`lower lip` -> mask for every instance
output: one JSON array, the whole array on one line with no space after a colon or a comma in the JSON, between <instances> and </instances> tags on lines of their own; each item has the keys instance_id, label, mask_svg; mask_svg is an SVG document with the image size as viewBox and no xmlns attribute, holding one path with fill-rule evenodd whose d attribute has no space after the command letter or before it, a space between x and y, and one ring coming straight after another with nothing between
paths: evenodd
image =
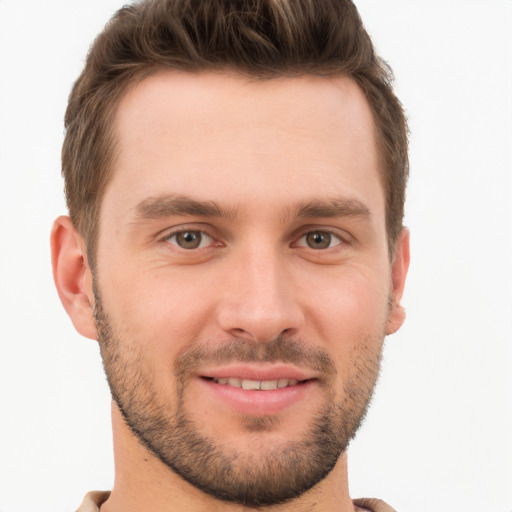
<instances>
[{"instance_id":1,"label":"lower lip","mask_svg":"<svg viewBox=\"0 0 512 512\"><path fill-rule=\"evenodd\" d=\"M254 416L261 416L274 415L295 404L305 399L312 390L316 382L315 380L309 380L294 386L272 390L260 391L262 390L247 390L233 386L215 383L214 381L200 378L200 382L213 396L214 400L220 400L239 413Z\"/></svg>"}]
</instances>

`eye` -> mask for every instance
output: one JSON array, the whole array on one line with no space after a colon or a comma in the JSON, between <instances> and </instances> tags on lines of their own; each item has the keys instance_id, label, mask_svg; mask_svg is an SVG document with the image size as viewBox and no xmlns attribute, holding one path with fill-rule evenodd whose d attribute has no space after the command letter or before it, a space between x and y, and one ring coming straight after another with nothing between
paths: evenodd
<instances>
[{"instance_id":1,"label":"eye","mask_svg":"<svg viewBox=\"0 0 512 512\"><path fill-rule=\"evenodd\" d=\"M338 245L342 243L341 238L329 231L315 230L316 231L311 231L305 234L297 241L295 245L301 247L308 247L317 250L327 249Z\"/></svg>"},{"instance_id":2,"label":"eye","mask_svg":"<svg viewBox=\"0 0 512 512\"><path fill-rule=\"evenodd\" d=\"M183 249L190 250L202 248L206 247L211 244L213 240L209 235L204 232L197 230L185 230L176 232L169 236L166 241L179 247Z\"/></svg>"}]
</instances>

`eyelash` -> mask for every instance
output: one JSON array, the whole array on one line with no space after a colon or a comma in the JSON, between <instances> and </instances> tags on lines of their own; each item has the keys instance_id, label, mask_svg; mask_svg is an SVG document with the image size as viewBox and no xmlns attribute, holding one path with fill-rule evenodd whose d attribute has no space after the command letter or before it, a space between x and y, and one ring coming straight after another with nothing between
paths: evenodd
<instances>
[{"instance_id":1,"label":"eyelash","mask_svg":"<svg viewBox=\"0 0 512 512\"><path fill-rule=\"evenodd\" d=\"M188 228L183 228L167 234L160 240L165 243L170 244L176 247L187 252L202 249L206 249L213 245L223 246L222 242L216 242L215 238L206 231L201 229ZM341 245L347 245L347 240L337 232L323 228L311 228L302 233L291 245L291 247L302 247L320 252L337 247ZM316 249L306 244L308 242L300 243L301 240L312 234L329 235L329 246ZM186 248L179 245L177 238L180 234L184 235L187 233L198 235L199 234L201 238L197 247ZM336 243L331 245L333 238Z\"/></svg>"},{"instance_id":2,"label":"eyelash","mask_svg":"<svg viewBox=\"0 0 512 512\"><path fill-rule=\"evenodd\" d=\"M200 229L180 229L168 234L164 237L162 239L163 242L174 245L180 249L182 249L186 251L190 251L198 249L202 249L206 248L215 242L215 238L205 231ZM201 237L198 247L193 247L188 249L180 246L177 242L177 240L174 242L171 241L181 234L185 235L186 233L195 234L199 234ZM204 245L205 239L209 239L211 241L205 245Z\"/></svg>"},{"instance_id":3,"label":"eyelash","mask_svg":"<svg viewBox=\"0 0 512 512\"><path fill-rule=\"evenodd\" d=\"M333 232L332 230L324 229L311 229L301 235L293 245L293 246L298 247L304 247L319 251L324 250L331 249L345 243L344 239L337 233ZM328 235L331 242L333 238L338 242L331 246L330 243L328 247L315 249L306 244L302 245L298 243L300 240L307 237L313 234Z\"/></svg>"}]
</instances>

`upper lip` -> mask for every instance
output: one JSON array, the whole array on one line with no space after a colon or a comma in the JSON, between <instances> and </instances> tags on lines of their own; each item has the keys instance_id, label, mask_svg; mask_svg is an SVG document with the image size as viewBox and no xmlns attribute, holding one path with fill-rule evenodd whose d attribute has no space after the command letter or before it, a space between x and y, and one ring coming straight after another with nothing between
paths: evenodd
<instances>
[{"instance_id":1,"label":"upper lip","mask_svg":"<svg viewBox=\"0 0 512 512\"><path fill-rule=\"evenodd\" d=\"M268 381L282 379L295 379L299 381L309 380L317 377L316 373L284 364L265 363L267 364L247 363L244 364L238 363L218 367L204 368L197 372L198 376L206 378L218 379L223 378L237 378L258 381Z\"/></svg>"}]
</instances>

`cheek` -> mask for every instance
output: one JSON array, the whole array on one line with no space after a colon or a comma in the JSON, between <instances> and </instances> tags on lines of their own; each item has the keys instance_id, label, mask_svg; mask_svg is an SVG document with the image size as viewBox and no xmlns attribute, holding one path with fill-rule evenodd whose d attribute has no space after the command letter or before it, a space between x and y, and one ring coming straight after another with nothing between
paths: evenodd
<instances>
[{"instance_id":1,"label":"cheek","mask_svg":"<svg viewBox=\"0 0 512 512\"><path fill-rule=\"evenodd\" d=\"M316 276L314 287L312 283L304 288L309 290L308 299L308 317L316 332L326 345L333 345L333 350L340 352L345 356L358 344L369 337L381 338L384 334L388 311L389 279L387 269L375 269L362 265L351 264L341 268L336 268L331 272Z\"/></svg>"},{"instance_id":2,"label":"cheek","mask_svg":"<svg viewBox=\"0 0 512 512\"><path fill-rule=\"evenodd\" d=\"M168 365L184 348L188 348L192 342L204 336L205 323L211 313L211 284L202 276L195 276L190 272L177 271L169 267L144 271L133 271L129 273L131 279L126 279L121 272L111 272L101 287L102 297L108 312L122 339L128 342L147 347L146 355L152 359L155 365Z\"/></svg>"},{"instance_id":3,"label":"cheek","mask_svg":"<svg viewBox=\"0 0 512 512\"><path fill-rule=\"evenodd\" d=\"M354 390L360 390L359 396L363 402L368 398L378 375L388 312L388 298L387 287L372 277L372 273L357 271L339 277L336 291L331 290L323 296L324 307L311 311L311 317L317 326L317 330L337 369L335 392L346 399L355 400Z\"/></svg>"}]
</instances>

